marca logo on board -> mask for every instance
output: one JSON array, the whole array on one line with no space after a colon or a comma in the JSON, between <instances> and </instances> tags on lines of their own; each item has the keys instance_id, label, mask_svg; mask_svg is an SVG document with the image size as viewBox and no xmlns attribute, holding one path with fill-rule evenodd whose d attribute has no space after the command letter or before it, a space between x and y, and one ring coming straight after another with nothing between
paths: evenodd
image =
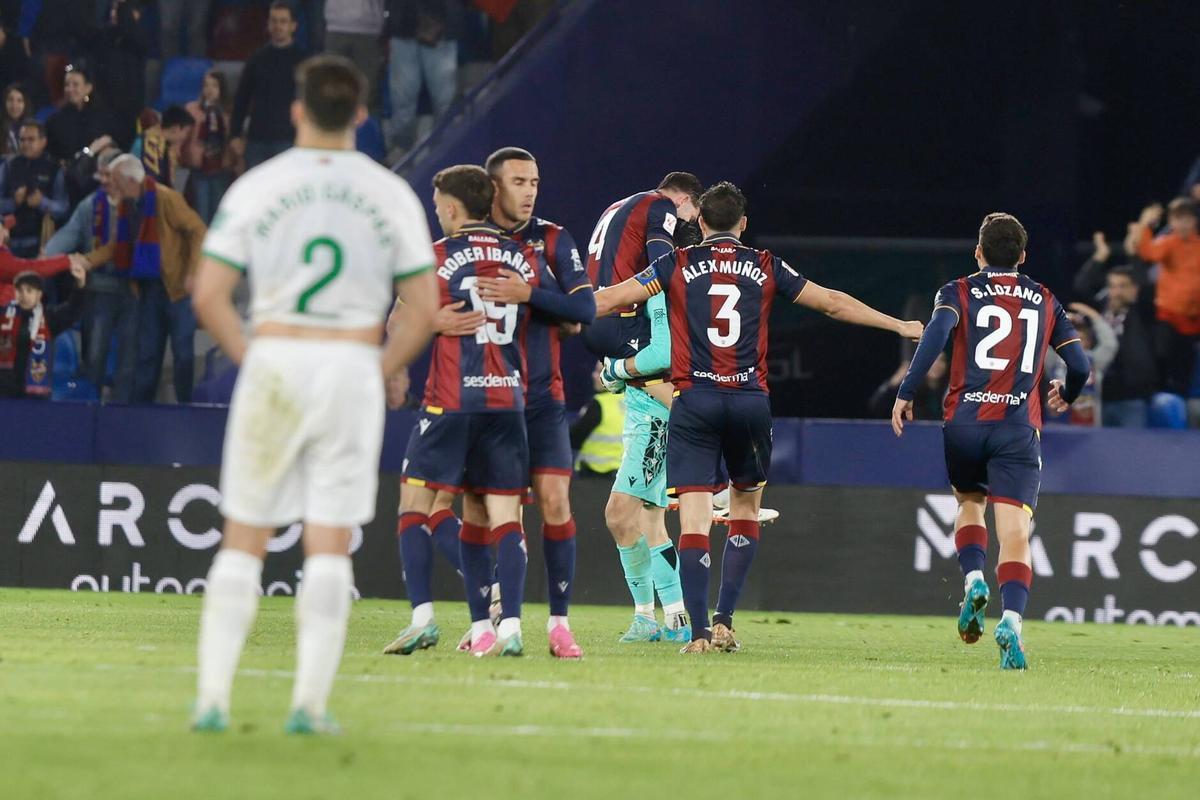
<instances>
[{"instance_id":1,"label":"marca logo on board","mask_svg":"<svg viewBox=\"0 0 1200 800\"><path fill-rule=\"evenodd\" d=\"M1120 522L1110 514L1091 511L1076 511L1072 518L1072 534L1068 563L1052 561L1042 539L1036 532L1036 520L1030 540L1031 563L1035 577L1117 581L1123 578L1117 554L1136 546L1138 564L1146 576L1161 584L1178 584L1193 577L1197 571L1196 561L1178 555L1178 540L1195 540L1200 529L1195 520L1179 514L1167 514L1156 517L1138 531L1135 539L1131 531L1123 531ZM913 564L915 572L931 572L935 553L941 559L955 559L954 526L958 505L953 495L926 495L922 506L917 509ZM1200 624L1200 612L1164 611L1160 613L1143 610L1127 611L1118 607L1115 595L1105 594L1102 605L1090 613L1082 607L1055 606L1044 617L1050 621L1113 623L1123 621L1132 624ZM1126 566L1124 579L1145 579L1134 573ZM1163 556L1159 551L1169 549L1177 555L1171 557Z\"/></svg>"}]
</instances>

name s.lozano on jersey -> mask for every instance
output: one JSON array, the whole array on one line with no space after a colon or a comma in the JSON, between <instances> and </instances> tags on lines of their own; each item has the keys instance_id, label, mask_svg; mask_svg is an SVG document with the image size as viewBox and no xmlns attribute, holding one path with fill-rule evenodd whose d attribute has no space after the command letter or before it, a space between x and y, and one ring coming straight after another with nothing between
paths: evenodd
<instances>
[{"instance_id":1,"label":"name s.lozano on jersey","mask_svg":"<svg viewBox=\"0 0 1200 800\"><path fill-rule=\"evenodd\" d=\"M1043 302L1043 295L1035 290L1016 284L1006 284L990 283L983 287L971 287L971 293L977 300L985 297L1004 296L1009 296L1032 302L1039 305Z\"/></svg>"}]
</instances>

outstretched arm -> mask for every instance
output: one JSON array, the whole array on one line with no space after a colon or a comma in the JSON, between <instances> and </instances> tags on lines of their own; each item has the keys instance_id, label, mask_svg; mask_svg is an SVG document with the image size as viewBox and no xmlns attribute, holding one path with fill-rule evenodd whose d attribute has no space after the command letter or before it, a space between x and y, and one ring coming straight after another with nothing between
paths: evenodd
<instances>
[{"instance_id":1,"label":"outstretched arm","mask_svg":"<svg viewBox=\"0 0 1200 800\"><path fill-rule=\"evenodd\" d=\"M799 305L816 310L834 319L847 323L882 329L915 340L921 337L923 326L919 321L902 321L874 309L846 293L825 288L809 280L795 301Z\"/></svg>"},{"instance_id":2,"label":"outstretched arm","mask_svg":"<svg viewBox=\"0 0 1200 800\"><path fill-rule=\"evenodd\" d=\"M607 315L617 308L643 302L650 296L658 292L652 291L651 286L643 283L640 275L628 279L617 285L604 288L595 293L596 317L602 317Z\"/></svg>"},{"instance_id":3,"label":"outstretched arm","mask_svg":"<svg viewBox=\"0 0 1200 800\"><path fill-rule=\"evenodd\" d=\"M1065 385L1059 381L1052 381L1047 404L1055 413L1063 413L1078 397L1086 385L1091 372L1091 365L1082 344L1077 340L1072 340L1058 348L1058 354L1065 362L1068 370Z\"/></svg>"},{"instance_id":4,"label":"outstretched arm","mask_svg":"<svg viewBox=\"0 0 1200 800\"><path fill-rule=\"evenodd\" d=\"M935 310L928 327L925 329L906 374L898 390L892 413L892 426L897 437L902 434L905 420L913 420L913 401L917 388L924 379L928 371L944 349L952 330L958 323L958 312L947 306L939 306Z\"/></svg>"}]
</instances>

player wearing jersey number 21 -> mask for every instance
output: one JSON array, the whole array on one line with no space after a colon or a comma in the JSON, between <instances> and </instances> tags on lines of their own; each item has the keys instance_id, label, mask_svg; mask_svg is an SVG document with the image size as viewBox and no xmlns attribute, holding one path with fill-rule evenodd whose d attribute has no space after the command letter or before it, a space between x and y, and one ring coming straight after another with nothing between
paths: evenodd
<instances>
[{"instance_id":1,"label":"player wearing jersey number 21","mask_svg":"<svg viewBox=\"0 0 1200 800\"><path fill-rule=\"evenodd\" d=\"M298 650L289 733L323 733L337 730L325 709L344 646L353 585L349 548L352 528L373 520L384 419L384 377L406 366L426 348L437 303L432 247L423 209L408 184L355 150L355 125L365 117L365 78L348 60L322 55L304 62L297 72L298 98L290 110L297 132L296 147L246 173L227 191L205 241L193 301L198 319L240 369L229 415L222 462L221 509L226 519L221 548L208 575L200 626L198 688L193 728L216 732L227 728L232 682L240 654L256 613L266 546L278 527L302 519L306 559L297 601ZM230 296L245 272L250 277L253 336L248 342ZM406 303L398 323L406 334L391 338L380 356L383 322L395 288Z\"/></svg>"},{"instance_id":2,"label":"player wearing jersey number 21","mask_svg":"<svg viewBox=\"0 0 1200 800\"><path fill-rule=\"evenodd\" d=\"M893 408L892 423L897 437L903 434L905 420L911 420L915 389L949 341L952 347L950 381L945 402L943 437L947 470L959 507L955 525L955 543L964 579L964 597L958 621L959 636L970 645L982 636L989 591L984 575L988 535L983 512L991 499L1000 547L997 573L1004 614L993 635L1000 648L1002 669L1025 669L1028 664L1020 631L1032 577L1029 537L1040 488L1041 458L1039 430L1042 422L1040 386L1046 352L1054 346L1068 366L1067 384L1055 381L1046 401L1054 412L1065 412L1087 382L1091 366L1078 336L1057 298L1044 286L1019 270L1025 261L1026 231L1016 217L996 212L984 218L974 256L980 270L943 286L937 295L933 315L901 385Z\"/></svg>"},{"instance_id":3,"label":"player wearing jersey number 21","mask_svg":"<svg viewBox=\"0 0 1200 800\"><path fill-rule=\"evenodd\" d=\"M665 292L671 329L671 379L676 395L669 416L666 471L668 492L680 497L680 560L684 599L692 626L692 640L682 652L733 651L739 648L733 634L733 614L758 545L761 489L766 483L772 445L766 362L769 317L776 294L845 322L879 328L913 339L920 337L923 325L890 317L841 292L826 289L806 280L776 255L745 246L739 239L747 226L745 197L735 185L724 181L708 189L700 199L700 223L705 239L697 246L678 249L656 260L642 274L597 293L597 315ZM722 562L721 590L711 630L708 625L709 535L713 493L724 488L722 461L732 485L728 536Z\"/></svg>"}]
</instances>

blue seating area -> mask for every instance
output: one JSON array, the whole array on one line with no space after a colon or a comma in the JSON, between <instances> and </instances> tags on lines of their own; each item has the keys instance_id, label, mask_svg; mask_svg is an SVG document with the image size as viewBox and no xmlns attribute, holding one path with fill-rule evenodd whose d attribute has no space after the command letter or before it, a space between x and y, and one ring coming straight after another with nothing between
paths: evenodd
<instances>
[{"instance_id":1,"label":"blue seating area","mask_svg":"<svg viewBox=\"0 0 1200 800\"><path fill-rule=\"evenodd\" d=\"M213 66L213 62L206 58L172 58L163 67L161 82L161 90L158 106L160 110L173 105L183 105L198 98L202 87L204 75Z\"/></svg>"}]
</instances>

